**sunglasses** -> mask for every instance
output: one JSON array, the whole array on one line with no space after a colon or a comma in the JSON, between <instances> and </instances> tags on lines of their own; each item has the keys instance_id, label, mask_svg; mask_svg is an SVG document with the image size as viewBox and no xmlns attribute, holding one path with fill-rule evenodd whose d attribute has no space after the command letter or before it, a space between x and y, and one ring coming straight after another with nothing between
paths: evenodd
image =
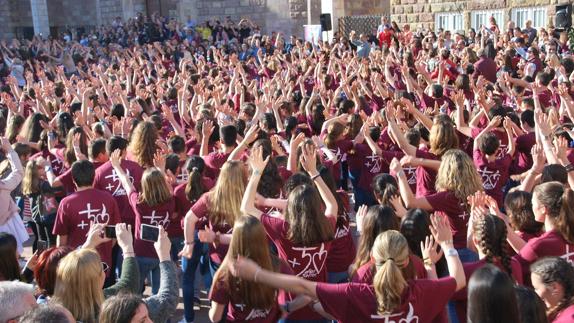
<instances>
[{"instance_id":1,"label":"sunglasses","mask_svg":"<svg viewBox=\"0 0 574 323\"><path fill-rule=\"evenodd\" d=\"M102 270L105 274L109 269L110 267L105 262L101 262L102 266Z\"/></svg>"}]
</instances>

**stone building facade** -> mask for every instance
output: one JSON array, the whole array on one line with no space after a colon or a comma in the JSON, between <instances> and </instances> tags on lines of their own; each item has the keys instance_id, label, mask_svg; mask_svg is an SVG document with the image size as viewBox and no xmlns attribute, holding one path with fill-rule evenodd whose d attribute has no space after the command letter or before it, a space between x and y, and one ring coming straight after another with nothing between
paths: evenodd
<instances>
[{"instance_id":1,"label":"stone building facade","mask_svg":"<svg viewBox=\"0 0 574 323\"><path fill-rule=\"evenodd\" d=\"M192 20L202 22L213 18L220 19L229 16L235 21L248 17L261 27L263 31L280 31L287 35L295 34L302 37L303 25L308 23L308 0L0 0L0 38L22 37L32 34L52 35L67 27L94 26L108 23L116 17L128 18L133 17L139 12L150 14L155 12L184 21ZM324 13L332 13L333 28L337 29L337 19L344 16L389 14L391 0L310 0L311 24L319 24L319 14Z\"/></svg>"},{"instance_id":2,"label":"stone building facade","mask_svg":"<svg viewBox=\"0 0 574 323\"><path fill-rule=\"evenodd\" d=\"M458 30L467 30L471 28L477 29L482 24L487 24L490 16L495 17L499 26L504 28L508 21L515 21L519 27L524 27L525 20L533 20L535 27L546 27L553 25L556 5L572 3L570 0L455 0L391 0L391 19L402 25L406 23L414 27L419 27L435 29L442 28Z\"/></svg>"}]
</instances>

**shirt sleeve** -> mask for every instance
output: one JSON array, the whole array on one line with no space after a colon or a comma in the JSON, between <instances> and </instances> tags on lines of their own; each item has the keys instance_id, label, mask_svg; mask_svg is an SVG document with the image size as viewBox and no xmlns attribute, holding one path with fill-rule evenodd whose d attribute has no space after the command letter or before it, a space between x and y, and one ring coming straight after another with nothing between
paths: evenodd
<instances>
[{"instance_id":1,"label":"shirt sleeve","mask_svg":"<svg viewBox=\"0 0 574 323\"><path fill-rule=\"evenodd\" d=\"M456 280L452 277L445 277L437 280L430 280L424 279L415 281L417 288L415 288L417 303L425 304L428 310L438 314L445 306L455 293L456 287ZM431 293L428 291L434 291Z\"/></svg>"},{"instance_id":2,"label":"shirt sleeve","mask_svg":"<svg viewBox=\"0 0 574 323\"><path fill-rule=\"evenodd\" d=\"M173 262L169 261L164 261L159 264L160 270L160 277L161 277L159 290L157 294L149 297L144 300L148 307L149 315L153 322L159 322L163 321L163 318L171 316L176 310L179 296L178 291L176 268Z\"/></svg>"},{"instance_id":3,"label":"shirt sleeve","mask_svg":"<svg viewBox=\"0 0 574 323\"><path fill-rule=\"evenodd\" d=\"M67 224L69 224L69 221L66 221L65 216L65 212L66 204L68 204L64 202L59 204L55 221L54 226L52 232L55 235L68 235L70 230Z\"/></svg>"},{"instance_id":4,"label":"shirt sleeve","mask_svg":"<svg viewBox=\"0 0 574 323\"><path fill-rule=\"evenodd\" d=\"M261 222L263 225L268 236L273 239L276 239L282 236L283 232L283 226L285 225L285 221L279 218L273 217L267 214L263 214L261 217Z\"/></svg>"},{"instance_id":5,"label":"shirt sleeve","mask_svg":"<svg viewBox=\"0 0 574 323\"><path fill-rule=\"evenodd\" d=\"M324 310L335 318L340 321L345 321L346 316L349 304L348 300L350 295L350 284L339 284L317 283L316 288L316 294Z\"/></svg>"},{"instance_id":6,"label":"shirt sleeve","mask_svg":"<svg viewBox=\"0 0 574 323\"><path fill-rule=\"evenodd\" d=\"M191 210L195 216L199 219L201 219L207 217L208 212L207 203L207 195L203 194L197 202L192 206Z\"/></svg>"},{"instance_id":7,"label":"shirt sleeve","mask_svg":"<svg viewBox=\"0 0 574 323\"><path fill-rule=\"evenodd\" d=\"M229 303L229 295L225 287L225 283L222 278L222 275L219 275L218 279L214 282L213 283L212 288L209 295L209 299L219 304L226 305Z\"/></svg>"}]
</instances>

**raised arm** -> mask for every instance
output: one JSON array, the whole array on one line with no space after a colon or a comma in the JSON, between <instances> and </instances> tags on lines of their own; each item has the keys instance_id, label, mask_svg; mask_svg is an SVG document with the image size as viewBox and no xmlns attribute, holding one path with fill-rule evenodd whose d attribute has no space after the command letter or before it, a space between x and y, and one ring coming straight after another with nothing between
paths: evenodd
<instances>
[{"instance_id":1,"label":"raised arm","mask_svg":"<svg viewBox=\"0 0 574 323\"><path fill-rule=\"evenodd\" d=\"M10 163L12 170L8 176L0 181L0 190L6 190L11 191L15 189L21 182L23 178L24 171L18 155L13 149L9 141L6 137L2 137L1 141L3 150L6 154L6 156Z\"/></svg>"},{"instance_id":2,"label":"raised arm","mask_svg":"<svg viewBox=\"0 0 574 323\"><path fill-rule=\"evenodd\" d=\"M307 172L315 184L317 188L326 207L325 212L326 217L338 217L338 205L335 197L332 192L329 188L325 183L317 170L316 165L317 158L315 146L311 145L305 145L303 148L303 152L301 158L301 163L303 167Z\"/></svg>"},{"instance_id":3,"label":"raised arm","mask_svg":"<svg viewBox=\"0 0 574 323\"><path fill-rule=\"evenodd\" d=\"M394 158L391 163L390 170L396 174L397 180L399 185L399 189L401 197L407 209L417 208L421 208L428 211L433 211L433 208L425 197L417 198L413 193L408 183L408 180L402 168L401 164L397 158Z\"/></svg>"},{"instance_id":4,"label":"raised arm","mask_svg":"<svg viewBox=\"0 0 574 323\"><path fill-rule=\"evenodd\" d=\"M123 188L126 190L126 195L130 195L133 192L137 192L134 186L130 180L128 176L121 166L121 152L119 149L114 151L110 157L111 164L114 170L118 176Z\"/></svg>"},{"instance_id":5,"label":"raised arm","mask_svg":"<svg viewBox=\"0 0 574 323\"><path fill-rule=\"evenodd\" d=\"M251 155L249 159L249 164L251 167L252 172L243 197L241 205L241 212L247 215L255 216L256 218L260 219L263 212L258 209L255 205L255 199L257 192L257 187L261 178L263 172L271 156L268 156L264 161L262 147L257 147L252 150Z\"/></svg>"}]
</instances>

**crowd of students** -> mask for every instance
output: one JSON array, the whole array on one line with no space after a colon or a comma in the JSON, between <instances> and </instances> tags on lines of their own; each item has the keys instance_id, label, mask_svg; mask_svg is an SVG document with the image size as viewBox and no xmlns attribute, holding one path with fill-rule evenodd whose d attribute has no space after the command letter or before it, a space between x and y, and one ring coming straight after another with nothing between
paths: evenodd
<instances>
[{"instance_id":1,"label":"crowd of students","mask_svg":"<svg viewBox=\"0 0 574 323\"><path fill-rule=\"evenodd\" d=\"M0 131L2 135L0 176L0 322L167 322L174 313L182 290L185 322L198 322L194 310L201 284L210 293L209 319L214 322L574 322L574 123L574 60L566 32L508 25L499 27L493 18L478 31L458 32L403 28L383 17L375 38L338 35L333 40L313 43L275 33L264 36L251 20L182 24L155 14L122 21L84 33L69 32L57 39L14 40L1 43ZM24 264L19 256L32 233L34 255ZM152 296L141 296L147 283Z\"/></svg>"}]
</instances>

